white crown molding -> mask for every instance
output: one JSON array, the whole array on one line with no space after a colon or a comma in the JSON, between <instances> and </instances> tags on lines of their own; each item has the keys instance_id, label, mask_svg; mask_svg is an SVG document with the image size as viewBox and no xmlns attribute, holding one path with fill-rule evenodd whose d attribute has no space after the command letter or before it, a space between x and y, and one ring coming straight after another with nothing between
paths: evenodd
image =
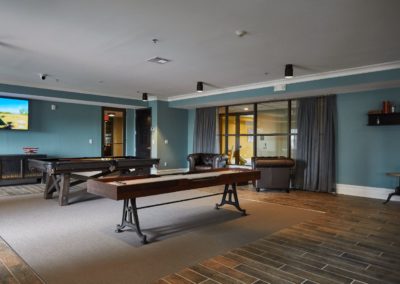
<instances>
[{"instance_id":1,"label":"white crown molding","mask_svg":"<svg viewBox=\"0 0 400 284\"><path fill-rule=\"evenodd\" d=\"M340 194L355 196L370 198L386 200L389 194L395 191L394 190L394 189L372 187L360 186L345 184L337 184L337 193ZM400 201L400 196L392 196L391 201Z\"/></svg>"},{"instance_id":2,"label":"white crown molding","mask_svg":"<svg viewBox=\"0 0 400 284\"><path fill-rule=\"evenodd\" d=\"M396 69L400 68L400 61L389 62L383 63L360 67L339 70L326 72L315 74L307 75L296 77L289 79L282 79L262 82L237 86L218 89L204 92L200 94L197 92L169 97L168 100L169 102L194 98L204 97L222 94L227 93L243 91L255 89L259 89L269 87L273 87L277 85L287 85L297 83L306 82L339 77L383 71L389 70Z\"/></svg>"},{"instance_id":3,"label":"white crown molding","mask_svg":"<svg viewBox=\"0 0 400 284\"><path fill-rule=\"evenodd\" d=\"M57 88L44 86L40 84L24 84L20 82L12 81L0 81L0 84L16 86L16 87L20 87L35 88L48 90L52 91L69 92L73 93L90 95L99 96L109 97L113 98L117 98L133 100L141 101L141 98L134 98L129 96L117 95L113 95L105 93L97 92L92 92L86 91L70 88Z\"/></svg>"},{"instance_id":4,"label":"white crown molding","mask_svg":"<svg viewBox=\"0 0 400 284\"><path fill-rule=\"evenodd\" d=\"M334 94L341 94L363 92L373 90L381 89L400 88L400 80L394 80L392 81L380 81L376 82L345 86L324 88L322 89L317 89L286 93L288 92L277 92L272 94L268 96L263 95L251 97L252 98L246 97L230 99L225 99L217 102L215 101L198 103L197 101L195 105L191 104L176 107L178 108L187 109L191 109L203 107L210 107L252 103L267 102L267 101L282 100L296 99L304 97L320 96Z\"/></svg>"},{"instance_id":5,"label":"white crown molding","mask_svg":"<svg viewBox=\"0 0 400 284\"><path fill-rule=\"evenodd\" d=\"M0 92L0 95L8 97L22 98L27 99L32 99L46 101L55 102L68 103L85 105L104 106L109 107L113 107L125 109L137 109L146 108L146 106L138 106L119 104L103 102L88 101L84 100L71 99L61 98L42 96L33 95L19 94L12 93Z\"/></svg>"}]
</instances>

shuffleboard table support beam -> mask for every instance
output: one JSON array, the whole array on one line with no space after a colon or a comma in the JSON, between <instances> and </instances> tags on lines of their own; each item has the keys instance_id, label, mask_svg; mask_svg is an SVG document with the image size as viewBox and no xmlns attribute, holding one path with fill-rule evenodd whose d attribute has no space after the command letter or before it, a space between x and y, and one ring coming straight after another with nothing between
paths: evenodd
<instances>
[{"instance_id":1,"label":"shuffleboard table support beam","mask_svg":"<svg viewBox=\"0 0 400 284\"><path fill-rule=\"evenodd\" d=\"M129 198L123 200L123 204L122 217L121 224L117 224L115 232L119 233L123 232L126 227L133 229L141 240L142 244L148 244L147 235L143 234L141 230L139 221L138 212L139 209L143 209L165 205L181 202L203 198L209 197L222 194L222 198L220 203L216 205L215 209L220 209L224 204L232 205L240 212L241 212L243 216L247 215L245 210L240 207L239 201L236 188L236 183L233 183L229 189L229 184L226 184L223 193L217 193L199 196L191 198L183 199L162 203L155 204L139 207L137 207L136 202L136 198Z\"/></svg>"},{"instance_id":2,"label":"shuffleboard table support beam","mask_svg":"<svg viewBox=\"0 0 400 284\"><path fill-rule=\"evenodd\" d=\"M233 205L237 210L241 212L244 217L246 214L246 210L241 208L240 206L235 183L234 182L231 186L231 188L229 188L229 184L225 185L225 187L221 201L219 204L216 204L216 209L218 209L224 205L226 204L231 205ZM227 200L227 196L228 194L228 198Z\"/></svg>"},{"instance_id":3,"label":"shuffleboard table support beam","mask_svg":"<svg viewBox=\"0 0 400 284\"><path fill-rule=\"evenodd\" d=\"M130 199L125 199L124 201L121 224L118 224L116 230L114 231L118 233L123 232L124 227L128 227L134 230L137 234L143 244L147 244L148 243L147 238L147 236L143 234L140 227L138 213L137 211L138 209L136 205L136 198L132 198Z\"/></svg>"}]
</instances>

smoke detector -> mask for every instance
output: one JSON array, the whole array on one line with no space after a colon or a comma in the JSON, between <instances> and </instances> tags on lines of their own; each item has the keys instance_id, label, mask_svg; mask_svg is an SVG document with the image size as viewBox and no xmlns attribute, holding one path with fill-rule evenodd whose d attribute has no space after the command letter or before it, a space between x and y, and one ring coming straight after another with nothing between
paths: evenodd
<instances>
[{"instance_id":1,"label":"smoke detector","mask_svg":"<svg viewBox=\"0 0 400 284\"><path fill-rule=\"evenodd\" d=\"M248 33L247 31L243 30L236 30L235 33L238 37L242 37Z\"/></svg>"}]
</instances>

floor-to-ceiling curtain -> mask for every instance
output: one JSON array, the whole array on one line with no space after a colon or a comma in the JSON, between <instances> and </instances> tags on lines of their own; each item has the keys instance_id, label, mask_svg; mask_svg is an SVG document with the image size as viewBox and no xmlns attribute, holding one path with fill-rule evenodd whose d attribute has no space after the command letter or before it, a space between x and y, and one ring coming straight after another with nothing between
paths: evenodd
<instances>
[{"instance_id":1,"label":"floor-to-ceiling curtain","mask_svg":"<svg viewBox=\"0 0 400 284\"><path fill-rule=\"evenodd\" d=\"M196 109L195 123L194 132L194 148L193 146L194 153L216 153L217 150L216 145L216 137L217 115L217 107L211 107L207 108Z\"/></svg>"},{"instance_id":2,"label":"floor-to-ceiling curtain","mask_svg":"<svg viewBox=\"0 0 400 284\"><path fill-rule=\"evenodd\" d=\"M336 175L335 166L336 168L335 140L337 121L336 94L322 97L304 98L299 100L297 120L298 130L296 175L296 187L311 191L328 192L335 192L336 185L335 183Z\"/></svg>"}]
</instances>

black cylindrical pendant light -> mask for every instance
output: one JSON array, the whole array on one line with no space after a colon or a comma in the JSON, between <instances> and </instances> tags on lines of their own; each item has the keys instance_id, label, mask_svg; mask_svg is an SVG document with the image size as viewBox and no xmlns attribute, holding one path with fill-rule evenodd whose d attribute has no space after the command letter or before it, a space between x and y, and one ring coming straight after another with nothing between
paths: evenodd
<instances>
[{"instance_id":1,"label":"black cylindrical pendant light","mask_svg":"<svg viewBox=\"0 0 400 284\"><path fill-rule=\"evenodd\" d=\"M196 87L197 92L203 92L203 82L199 81L198 83L197 81L197 89Z\"/></svg>"},{"instance_id":2,"label":"black cylindrical pendant light","mask_svg":"<svg viewBox=\"0 0 400 284\"><path fill-rule=\"evenodd\" d=\"M293 65L291 64L286 64L285 69L285 78L292 78L293 76Z\"/></svg>"},{"instance_id":3,"label":"black cylindrical pendant light","mask_svg":"<svg viewBox=\"0 0 400 284\"><path fill-rule=\"evenodd\" d=\"M148 94L147 93L143 93L142 96L142 100L144 101L148 101Z\"/></svg>"}]
</instances>

